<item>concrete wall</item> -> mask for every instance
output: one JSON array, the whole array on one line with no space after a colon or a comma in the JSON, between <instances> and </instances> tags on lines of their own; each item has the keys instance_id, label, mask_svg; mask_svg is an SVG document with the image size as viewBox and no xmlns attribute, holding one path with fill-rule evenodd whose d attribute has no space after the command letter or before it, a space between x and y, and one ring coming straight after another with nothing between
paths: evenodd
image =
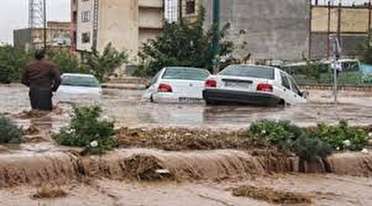
<instances>
[{"instance_id":1,"label":"concrete wall","mask_svg":"<svg viewBox=\"0 0 372 206\"><path fill-rule=\"evenodd\" d=\"M352 33L362 33L360 32L368 33L368 19L369 15L368 12L368 8L357 8L359 7L351 8L341 8L341 32ZM313 7L312 11L313 15L312 22L312 32L328 32L328 7ZM338 18L338 8L332 7L330 11L331 16L330 27L330 32L337 32Z\"/></svg>"},{"instance_id":2,"label":"concrete wall","mask_svg":"<svg viewBox=\"0 0 372 206\"><path fill-rule=\"evenodd\" d=\"M368 41L368 22L369 13L368 8L364 7L341 7L341 19L340 24L341 38L340 40L343 52L342 55L345 56L356 56L360 55L360 45ZM312 41L311 48L311 53L313 58L327 58L329 53L328 50L328 7L322 6L318 7L313 7L312 12L312 32L311 36ZM330 7L330 34L334 35L337 33L338 23L339 9L336 7Z\"/></svg>"},{"instance_id":3,"label":"concrete wall","mask_svg":"<svg viewBox=\"0 0 372 206\"><path fill-rule=\"evenodd\" d=\"M101 0L100 5L98 39L98 50L101 52L108 43L112 43L115 48L119 50L126 50L133 56L138 53L139 30L138 31L139 24L138 17L139 13L138 8L138 0Z\"/></svg>"},{"instance_id":4,"label":"concrete wall","mask_svg":"<svg viewBox=\"0 0 372 206\"><path fill-rule=\"evenodd\" d=\"M235 43L237 51L235 55L240 56L244 56L250 53L254 59L274 59L295 60L302 59L302 55L307 55L308 51L309 31L309 10L310 8L308 0L221 0L221 26L230 23L232 28L228 31L226 39L231 40ZM203 4L206 9L206 27L209 28L212 22L212 5L211 1L203 0Z\"/></svg>"}]
</instances>

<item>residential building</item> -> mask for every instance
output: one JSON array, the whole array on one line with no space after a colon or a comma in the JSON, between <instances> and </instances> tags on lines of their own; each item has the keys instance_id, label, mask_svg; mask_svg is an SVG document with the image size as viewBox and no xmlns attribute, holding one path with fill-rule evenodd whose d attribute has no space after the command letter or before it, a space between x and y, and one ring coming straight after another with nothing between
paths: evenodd
<instances>
[{"instance_id":1,"label":"residential building","mask_svg":"<svg viewBox=\"0 0 372 206\"><path fill-rule=\"evenodd\" d=\"M73 24L71 32L73 48L77 51L85 51L90 52L93 48L102 52L106 45L110 43L118 50L127 50L131 57L136 57L143 43L154 38L162 31L164 18L163 4L163 0L72 0L71 7L72 20Z\"/></svg>"},{"instance_id":2,"label":"residential building","mask_svg":"<svg viewBox=\"0 0 372 206\"><path fill-rule=\"evenodd\" d=\"M32 49L38 49L44 46L44 28L26 28L22 29L14 30L13 41L15 47L20 48L27 49L25 50ZM47 35L46 42L48 47L68 47L71 45L70 34L70 22L64 22L48 21L47 24L47 30L46 28Z\"/></svg>"}]
</instances>

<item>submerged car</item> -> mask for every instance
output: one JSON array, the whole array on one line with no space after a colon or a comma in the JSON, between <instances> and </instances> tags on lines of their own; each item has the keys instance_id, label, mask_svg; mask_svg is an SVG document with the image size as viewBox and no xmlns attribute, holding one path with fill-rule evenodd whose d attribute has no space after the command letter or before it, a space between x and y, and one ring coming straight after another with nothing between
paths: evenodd
<instances>
[{"instance_id":1,"label":"submerged car","mask_svg":"<svg viewBox=\"0 0 372 206\"><path fill-rule=\"evenodd\" d=\"M91 99L95 100L99 99L102 93L102 89L100 84L96 77L92 75L88 74L78 74L66 73L61 76L62 82L56 93L58 100L62 101L85 100Z\"/></svg>"},{"instance_id":2,"label":"submerged car","mask_svg":"<svg viewBox=\"0 0 372 206\"><path fill-rule=\"evenodd\" d=\"M230 65L218 74L207 79L205 83L205 89L203 92L203 97L208 105L219 104L244 104L262 106L271 106L304 103L306 102L307 93L301 91L292 76L281 70L275 67L252 65Z\"/></svg>"},{"instance_id":3,"label":"submerged car","mask_svg":"<svg viewBox=\"0 0 372 206\"><path fill-rule=\"evenodd\" d=\"M203 102L203 98L202 94L204 87L204 82L210 75L209 71L204 69L197 68L183 67L167 67L159 71L151 81L148 88L144 94L144 98L154 102L182 103L188 103Z\"/></svg>"}]
</instances>

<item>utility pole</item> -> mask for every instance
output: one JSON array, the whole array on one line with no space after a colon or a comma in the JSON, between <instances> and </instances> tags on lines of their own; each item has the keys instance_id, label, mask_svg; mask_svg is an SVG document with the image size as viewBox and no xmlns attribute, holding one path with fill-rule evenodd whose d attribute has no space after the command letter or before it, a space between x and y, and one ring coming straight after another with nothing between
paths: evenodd
<instances>
[{"instance_id":1,"label":"utility pole","mask_svg":"<svg viewBox=\"0 0 372 206\"><path fill-rule=\"evenodd\" d=\"M308 58L311 59L312 59L312 25L313 15L313 11L312 11L313 9L312 0L309 0L309 23L308 27L309 31L309 37L308 44L309 42L308 53Z\"/></svg>"},{"instance_id":2,"label":"utility pole","mask_svg":"<svg viewBox=\"0 0 372 206\"><path fill-rule=\"evenodd\" d=\"M44 48L46 51L47 47L47 24L46 9L47 11L46 4L46 0L43 0L43 22L44 38Z\"/></svg>"},{"instance_id":3,"label":"utility pole","mask_svg":"<svg viewBox=\"0 0 372 206\"><path fill-rule=\"evenodd\" d=\"M371 9L371 3L372 1L370 0L369 1L368 8L369 12L368 27L368 47L372 46L371 45L371 19L372 15L371 11L372 7Z\"/></svg>"},{"instance_id":4,"label":"utility pole","mask_svg":"<svg viewBox=\"0 0 372 206\"><path fill-rule=\"evenodd\" d=\"M332 42L332 55L333 57L332 62L331 66L332 65L334 80L334 102L337 107L338 86L338 84L337 80L338 76L338 72L341 72L342 70L342 65L339 61L339 59L341 56L341 48L340 43L338 37L333 35L333 36L330 37Z\"/></svg>"},{"instance_id":5,"label":"utility pole","mask_svg":"<svg viewBox=\"0 0 372 206\"><path fill-rule=\"evenodd\" d=\"M212 48L214 57L213 61L214 69L213 69L215 74L219 72L219 67L220 55L219 57L220 49L220 6L220 0L213 0L213 37Z\"/></svg>"},{"instance_id":6,"label":"utility pole","mask_svg":"<svg viewBox=\"0 0 372 206\"><path fill-rule=\"evenodd\" d=\"M329 60L330 56L330 42L331 26L331 3L332 2L328 1L328 19L327 32L328 36L327 41L327 57Z\"/></svg>"},{"instance_id":7,"label":"utility pole","mask_svg":"<svg viewBox=\"0 0 372 206\"><path fill-rule=\"evenodd\" d=\"M341 1L338 5L338 16L337 31L337 38L340 43L341 41L341 10L342 6Z\"/></svg>"},{"instance_id":8,"label":"utility pole","mask_svg":"<svg viewBox=\"0 0 372 206\"><path fill-rule=\"evenodd\" d=\"M179 22L182 26L183 22L183 0L179 0L178 2L178 6L179 14L178 12L179 16Z\"/></svg>"}]
</instances>

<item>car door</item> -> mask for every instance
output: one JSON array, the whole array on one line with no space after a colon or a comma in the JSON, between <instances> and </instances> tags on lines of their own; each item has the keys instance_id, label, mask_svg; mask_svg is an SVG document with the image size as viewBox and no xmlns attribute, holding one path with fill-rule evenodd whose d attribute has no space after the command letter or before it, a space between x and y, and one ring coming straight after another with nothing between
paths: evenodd
<instances>
[{"instance_id":1,"label":"car door","mask_svg":"<svg viewBox=\"0 0 372 206\"><path fill-rule=\"evenodd\" d=\"M279 95L286 103L293 104L295 101L295 97L292 91L291 84L287 74L283 72L280 72L281 82L281 89L279 89L280 94Z\"/></svg>"},{"instance_id":2,"label":"car door","mask_svg":"<svg viewBox=\"0 0 372 206\"><path fill-rule=\"evenodd\" d=\"M296 82L293 77L288 75L288 79L290 82L291 86L291 90L292 94L290 94L294 97L293 101L294 100L293 104L300 103L302 103L306 101L304 97L302 97L301 91L298 86Z\"/></svg>"},{"instance_id":3,"label":"car door","mask_svg":"<svg viewBox=\"0 0 372 206\"><path fill-rule=\"evenodd\" d=\"M142 96L146 99L151 99L152 95L157 92L157 88L158 86L157 84L160 76L161 76L165 69L163 69L159 71L151 80L149 84L149 86L145 92L146 93Z\"/></svg>"}]
</instances>

